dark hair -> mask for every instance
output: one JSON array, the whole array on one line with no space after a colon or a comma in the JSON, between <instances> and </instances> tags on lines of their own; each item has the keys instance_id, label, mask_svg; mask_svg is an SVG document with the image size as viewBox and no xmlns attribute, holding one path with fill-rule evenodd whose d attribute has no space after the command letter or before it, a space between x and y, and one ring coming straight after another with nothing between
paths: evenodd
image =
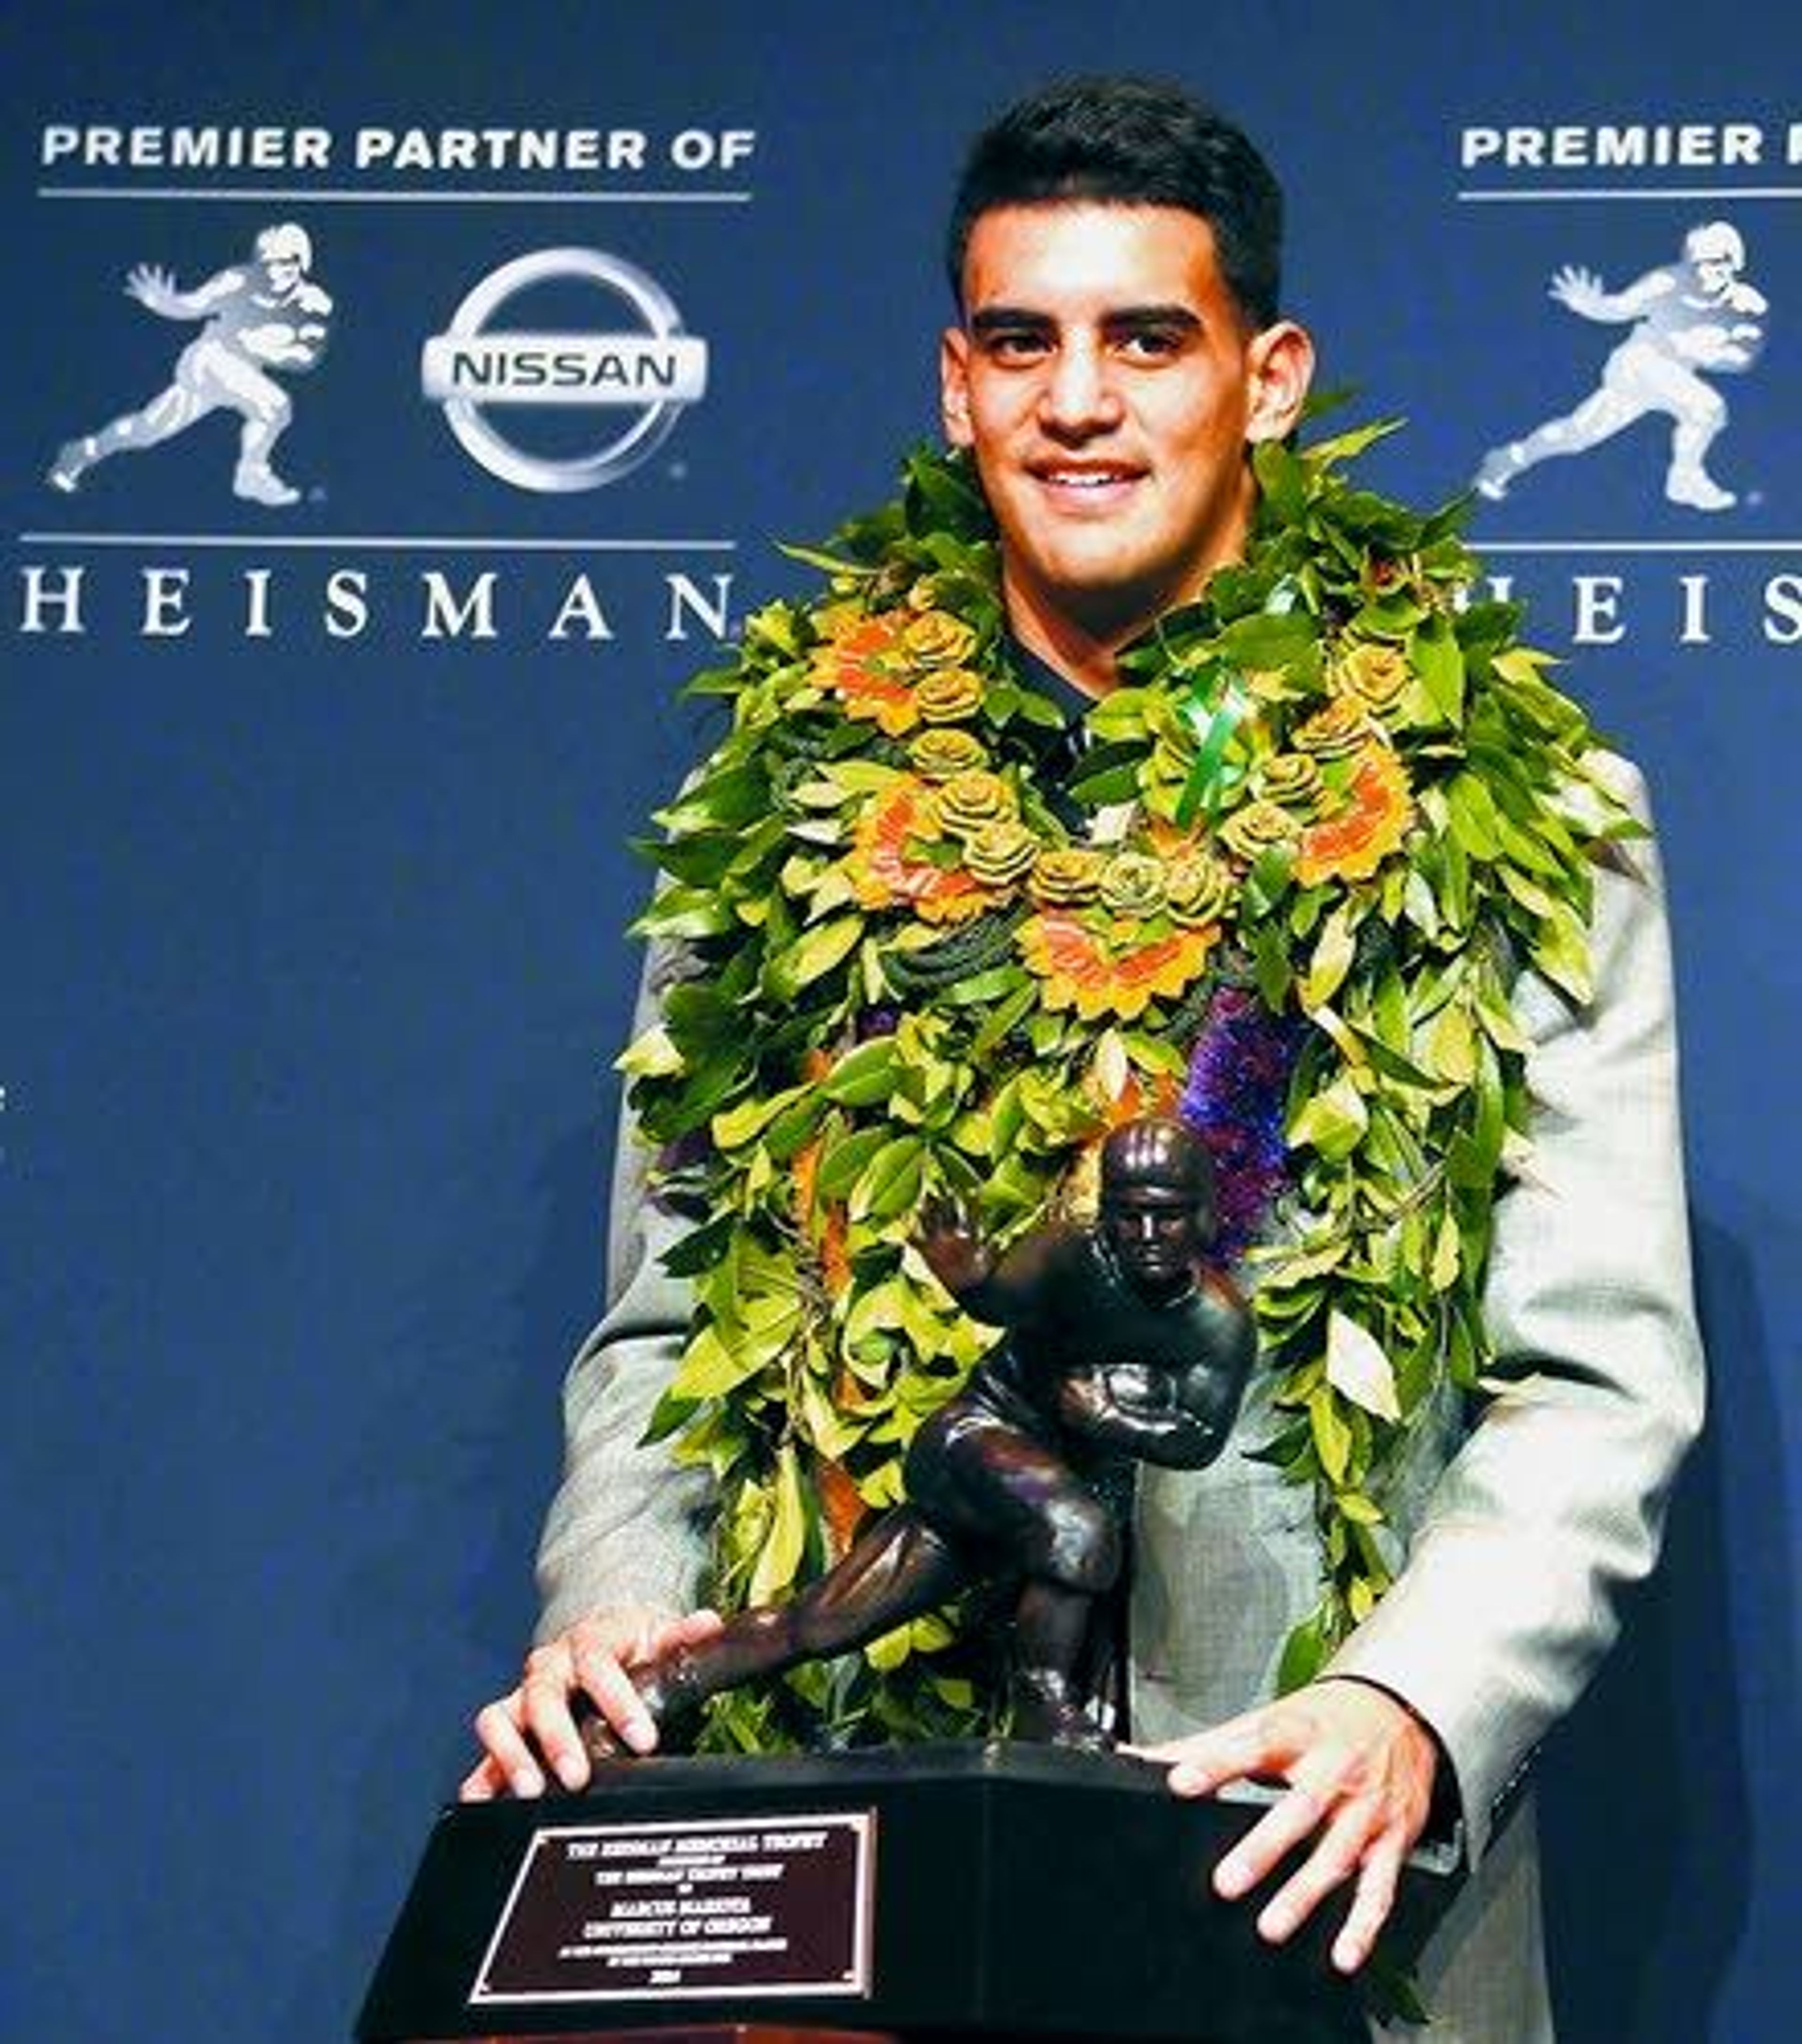
<instances>
[{"instance_id":1,"label":"dark hair","mask_svg":"<svg viewBox=\"0 0 1802 2044\"><path fill-rule=\"evenodd\" d=\"M1061 80L1015 104L978 134L970 148L955 193L946 240L946 267L953 295L961 304L963 263L970 233L979 215L999 207L1069 201L1179 207L1201 217L1213 231L1221 275L1243 313L1256 329L1269 325L1279 316L1283 205L1281 189L1263 157L1239 129L1173 83L1137 77L1094 76Z\"/></svg>"}]
</instances>

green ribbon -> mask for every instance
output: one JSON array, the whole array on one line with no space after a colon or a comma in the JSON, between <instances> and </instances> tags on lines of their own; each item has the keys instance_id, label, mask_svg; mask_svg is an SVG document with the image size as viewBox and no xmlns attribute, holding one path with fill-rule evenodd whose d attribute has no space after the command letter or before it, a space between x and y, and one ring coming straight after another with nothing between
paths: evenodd
<instances>
[{"instance_id":1,"label":"green ribbon","mask_svg":"<svg viewBox=\"0 0 1802 2044\"><path fill-rule=\"evenodd\" d=\"M1178 805L1178 820L1186 828L1205 805L1210 823L1216 820L1225 797L1245 778L1243 766L1228 763L1225 755L1232 737L1254 707L1235 667L1223 659L1199 674L1177 706L1180 715L1197 740L1197 755ZM1264 615L1284 615L1297 608L1301 593L1293 576L1285 574L1274 582L1261 608Z\"/></svg>"},{"instance_id":2,"label":"green ribbon","mask_svg":"<svg viewBox=\"0 0 1802 2044\"><path fill-rule=\"evenodd\" d=\"M1243 778L1243 766L1225 758L1230 742L1252 706L1234 669L1222 662L1197 678L1177 705L1179 715L1197 740L1197 752L1178 805L1178 821L1186 828L1205 807L1210 822L1217 817L1226 796Z\"/></svg>"}]
</instances>

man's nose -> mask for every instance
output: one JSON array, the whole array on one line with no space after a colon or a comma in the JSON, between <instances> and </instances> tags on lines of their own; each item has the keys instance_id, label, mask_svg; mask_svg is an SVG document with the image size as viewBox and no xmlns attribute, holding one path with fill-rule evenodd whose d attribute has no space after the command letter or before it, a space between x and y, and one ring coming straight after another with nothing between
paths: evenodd
<instances>
[{"instance_id":1,"label":"man's nose","mask_svg":"<svg viewBox=\"0 0 1802 2044\"><path fill-rule=\"evenodd\" d=\"M1041 421L1050 432L1067 435L1107 429L1119 422L1123 408L1105 355L1099 347L1083 342L1069 342L1059 350L1052 363L1040 396Z\"/></svg>"}]
</instances>

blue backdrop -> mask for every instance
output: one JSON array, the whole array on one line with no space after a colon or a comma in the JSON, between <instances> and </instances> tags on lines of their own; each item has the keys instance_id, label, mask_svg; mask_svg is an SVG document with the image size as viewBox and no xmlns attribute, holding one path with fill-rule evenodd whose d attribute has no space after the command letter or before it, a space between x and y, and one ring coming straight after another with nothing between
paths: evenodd
<instances>
[{"instance_id":1,"label":"blue backdrop","mask_svg":"<svg viewBox=\"0 0 1802 2044\"><path fill-rule=\"evenodd\" d=\"M66 2L8 18L1 66L11 303L0 457L8 494L0 915L0 1377L10 1547L0 2033L312 2044L343 2036L434 1808L467 1763L467 1713L509 1677L531 1622L532 1538L555 1473L557 1384L596 1297L612 1081L636 963L620 932L644 883L625 841L694 751L700 716L675 691L732 617L796 574L771 548L885 492L898 452L932 423L939 215L962 138L995 105L1057 70L1132 65L1173 71L1222 100L1268 145L1293 194L1290 300L1364 411L1412 418L1371 463L1377 483L1423 498L1462 488L1483 452L1584 397L1616 339L1546 295L1566 263L1619 286L1673 258L1692 225L1729 221L1769 311L1709 464L1735 503L1708 513L1665 501L1666 421L1525 477L1474 524L1581 696L1653 779L1670 863L1685 1028L1693 1209L1716 1404L1676 1508L1669 1563L1600 1682L1549 1757L1555 1986L1570 2038L1731 2044L1789 2034L1800 1997L1796 1327L1802 1314L1802 1204L1796 1193L1802 606L1802 30L1672 6L1518 6L1485 21L1420 0L1327 17L1312 6L1020 6L613 5L267 8ZM232 494L239 416L227 403L172 439L52 486L59 446L156 398L200 327L159 320L120 287L143 264L192 290L286 222L304 227L330 333L273 456L298 500L268 506ZM617 279L649 278L709 355L706 387L636 467L593 490L536 490L517 479L605 452L651 405L472 406L465 441L421 388L421 352L486 278L524 255L574 248L604 255L613 283L549 265L492 324L628 339L614 363L655 358L667 321Z\"/></svg>"}]
</instances>

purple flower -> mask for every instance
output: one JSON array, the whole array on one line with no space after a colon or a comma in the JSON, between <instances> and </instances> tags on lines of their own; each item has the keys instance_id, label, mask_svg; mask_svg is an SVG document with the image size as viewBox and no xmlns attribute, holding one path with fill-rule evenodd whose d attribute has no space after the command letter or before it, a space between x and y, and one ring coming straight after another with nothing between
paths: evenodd
<instances>
[{"instance_id":1,"label":"purple flower","mask_svg":"<svg viewBox=\"0 0 1802 2044\"><path fill-rule=\"evenodd\" d=\"M1178 1116L1200 1135L1209 1150L1216 1172L1219 1254L1226 1260L1235 1260L1258 1238L1274 1202L1289 1181L1289 1154L1282 1134L1288 1087L1306 1028L1299 1020L1273 1015L1252 990L1224 986L1215 992L1191 1055L1188 1078L1178 1104Z\"/></svg>"}]
</instances>

